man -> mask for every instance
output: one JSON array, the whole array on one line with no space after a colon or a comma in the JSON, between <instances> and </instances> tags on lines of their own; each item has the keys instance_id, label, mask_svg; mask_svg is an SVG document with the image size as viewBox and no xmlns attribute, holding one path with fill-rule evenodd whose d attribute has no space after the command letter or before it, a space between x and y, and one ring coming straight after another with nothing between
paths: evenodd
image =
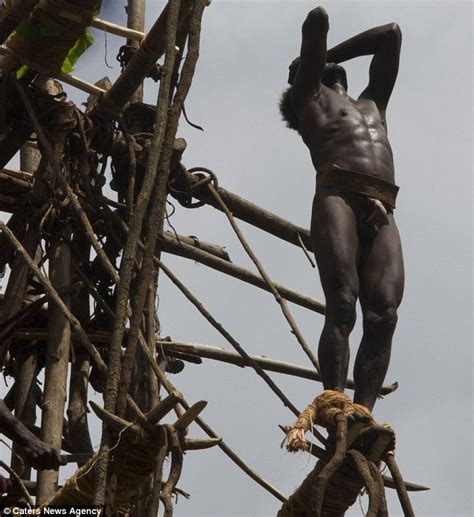
<instances>
[{"instance_id":1,"label":"man","mask_svg":"<svg viewBox=\"0 0 474 517\"><path fill-rule=\"evenodd\" d=\"M346 383L349 359L348 339L355 323L356 302L359 297L363 315L363 338L355 360L354 375L355 388L354 402L372 410L388 369L393 335L397 320L397 309L403 296L404 272L401 245L393 214L398 187L394 184L394 168L392 152L387 136L385 112L397 76L401 43L401 31L395 23L374 28L351 38L327 51L328 15L321 6L309 13L302 27L302 41L300 57L291 64L289 78L290 88L283 93L280 109L289 127L296 129L309 149L317 175L317 184L312 213L311 236L326 301L326 315L318 351L324 390L344 391ZM345 71L338 63L363 55L373 55L370 67L368 85L356 101L348 95Z\"/></svg>"}]
</instances>

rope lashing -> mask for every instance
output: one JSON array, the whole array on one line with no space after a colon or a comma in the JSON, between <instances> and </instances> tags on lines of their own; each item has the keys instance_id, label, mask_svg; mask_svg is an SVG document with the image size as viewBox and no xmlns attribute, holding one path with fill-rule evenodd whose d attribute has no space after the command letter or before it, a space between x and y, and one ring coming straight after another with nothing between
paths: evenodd
<instances>
[{"instance_id":1,"label":"rope lashing","mask_svg":"<svg viewBox=\"0 0 474 517\"><path fill-rule=\"evenodd\" d=\"M286 440L286 447L290 452L294 452L302 450L308 450L308 446L305 439L305 433L311 429L314 424L319 425L330 430L334 429L336 416L341 414L347 416L353 413L366 416L373 420L372 415L368 409L358 404L353 403L347 395L342 392L331 390L325 390L322 394L315 398L299 416L296 423L288 430Z\"/></svg>"},{"instance_id":2,"label":"rope lashing","mask_svg":"<svg viewBox=\"0 0 474 517\"><path fill-rule=\"evenodd\" d=\"M206 204L205 200L192 202L193 193L198 191L207 185L211 183L215 189L219 188L217 176L213 171L205 167L194 167L188 170L185 169L183 165L180 162L175 168L173 176L169 184L169 190L182 206L189 208L198 208ZM194 183L188 178L188 173L199 178L199 181Z\"/></svg>"},{"instance_id":3,"label":"rope lashing","mask_svg":"<svg viewBox=\"0 0 474 517\"><path fill-rule=\"evenodd\" d=\"M68 55L76 46L80 46L75 53L79 55L91 44L86 29L90 24L94 15L98 12L102 0L84 0L77 2L70 0L42 0L29 19L20 23L6 44L16 55L20 62L43 74L50 76L60 72Z\"/></svg>"},{"instance_id":4,"label":"rope lashing","mask_svg":"<svg viewBox=\"0 0 474 517\"><path fill-rule=\"evenodd\" d=\"M118 483L116 499L117 506L132 502L137 498L139 488L154 470L156 458L164 441L143 431L137 433L138 426L134 425L134 432L127 428L120 436L115 453L117 460L117 477ZM71 476L47 504L52 505L87 505L92 503L93 499L96 477L94 468L98 458L98 451Z\"/></svg>"}]
</instances>

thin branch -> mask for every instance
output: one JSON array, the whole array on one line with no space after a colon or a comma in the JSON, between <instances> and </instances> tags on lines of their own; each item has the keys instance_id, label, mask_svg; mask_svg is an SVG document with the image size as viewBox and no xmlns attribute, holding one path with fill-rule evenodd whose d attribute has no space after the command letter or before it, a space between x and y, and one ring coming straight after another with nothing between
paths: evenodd
<instances>
[{"instance_id":1,"label":"thin branch","mask_svg":"<svg viewBox=\"0 0 474 517\"><path fill-rule=\"evenodd\" d=\"M256 361L254 361L251 357L232 336L207 310L203 305L190 291L171 271L171 270L160 261L158 261L160 268L172 282L195 307L203 316L237 351L248 363L264 381L283 403L287 407L298 417L300 413L296 407L292 404L286 396ZM313 434L325 444L325 438L314 428Z\"/></svg>"},{"instance_id":2,"label":"thin branch","mask_svg":"<svg viewBox=\"0 0 474 517\"><path fill-rule=\"evenodd\" d=\"M183 455L181 451L177 431L170 425L166 425L171 452L171 464L169 476L161 491L161 500L163 501L164 509L164 517L172 517L173 513L172 494L180 477L183 464Z\"/></svg>"},{"instance_id":3,"label":"thin branch","mask_svg":"<svg viewBox=\"0 0 474 517\"><path fill-rule=\"evenodd\" d=\"M213 185L209 183L208 188L214 197L225 213L233 229L246 252L254 263L262 277L265 281L280 307L293 333L306 354L318 372L320 374L319 362L309 347L290 312L285 300L281 296L260 262L245 239L232 214Z\"/></svg>"}]
</instances>

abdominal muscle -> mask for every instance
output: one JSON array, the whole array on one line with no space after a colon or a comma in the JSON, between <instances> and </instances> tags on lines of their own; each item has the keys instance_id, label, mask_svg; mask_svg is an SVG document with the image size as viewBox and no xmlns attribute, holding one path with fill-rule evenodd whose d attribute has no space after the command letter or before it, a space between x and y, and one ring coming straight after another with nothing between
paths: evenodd
<instances>
[{"instance_id":1,"label":"abdominal muscle","mask_svg":"<svg viewBox=\"0 0 474 517\"><path fill-rule=\"evenodd\" d=\"M310 151L314 167L319 172L325 170L339 168L372 176L394 184L394 170L392 150L380 115L373 101L363 100L352 102L338 94L335 100L330 94L332 102L322 109L320 102L313 102L307 111L300 129L303 138Z\"/></svg>"}]
</instances>

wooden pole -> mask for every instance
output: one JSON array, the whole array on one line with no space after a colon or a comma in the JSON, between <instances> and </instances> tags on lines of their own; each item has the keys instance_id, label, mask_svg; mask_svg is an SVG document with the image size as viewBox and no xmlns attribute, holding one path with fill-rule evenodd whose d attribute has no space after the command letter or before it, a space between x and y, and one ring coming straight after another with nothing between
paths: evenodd
<instances>
[{"instance_id":1,"label":"wooden pole","mask_svg":"<svg viewBox=\"0 0 474 517\"><path fill-rule=\"evenodd\" d=\"M120 269L120 279L116 291L116 309L112 341L110 346L107 381L104 392L104 406L106 410L114 412L116 404L121 372L121 350L128 310L128 302L135 264L135 257L148 205L156 178L158 161L163 144L168 113L171 77L171 71L174 65L176 32L179 15L180 1L176 0L171 2L169 14L166 18L166 52L164 68L168 71L168 75L161 81L158 99L157 116L157 127L153 139L149 158L151 163L146 171L139 197L139 203L130 220L130 232L123 252ZM100 455L95 468L96 482L94 497L94 504L105 505L105 493L107 478L108 452L111 445L111 438L108 430L104 424L103 429ZM134 92L144 78L143 76L129 94Z\"/></svg>"},{"instance_id":2,"label":"wooden pole","mask_svg":"<svg viewBox=\"0 0 474 517\"><path fill-rule=\"evenodd\" d=\"M36 398L34 386L39 367L38 362L38 356L36 348L30 342L29 346L23 345L15 351L15 416L20 419L25 423L35 425L36 421ZM20 168L24 171L33 174L39 165L41 157L39 151L31 146L25 144L20 151ZM13 443L13 448L11 460L11 465L12 469L21 474L22 479L28 480L31 479L31 469L24 467L23 462L19 460L18 455L20 451L17 445ZM37 251L39 240L38 229L30 224L29 233L27 240L30 240L33 247ZM15 312L19 310L23 301L17 298L17 304L8 306L8 312L10 316ZM19 256L17 260L21 261L21 268L25 271L25 275L30 274L27 266Z\"/></svg>"},{"instance_id":3,"label":"wooden pole","mask_svg":"<svg viewBox=\"0 0 474 517\"><path fill-rule=\"evenodd\" d=\"M279 238L299 247L301 246L298 237L299 234L307 250L312 250L312 246L310 238L309 230L298 226L267 210L260 207L236 194L229 191L221 187L215 189L222 200L235 217L261 229ZM220 211L224 211L220 204L209 192L206 185L193 191L193 197L203 201ZM199 182L201 178L196 175L190 173L186 173L186 177L191 187Z\"/></svg>"},{"instance_id":4,"label":"wooden pole","mask_svg":"<svg viewBox=\"0 0 474 517\"><path fill-rule=\"evenodd\" d=\"M235 365L242 367L252 367L240 354L216 347L201 344L176 341L157 340L157 349L168 355L186 360L186 355L191 356L210 359ZM307 368L297 365L261 356L251 356L252 361L256 362L265 370L315 381L321 382L320 375L313 369ZM396 383L389 385L384 385L381 390L380 395L388 395L397 389L398 385ZM354 389L354 383L352 379L347 379L347 389Z\"/></svg>"},{"instance_id":5,"label":"wooden pole","mask_svg":"<svg viewBox=\"0 0 474 517\"><path fill-rule=\"evenodd\" d=\"M61 449L66 395L66 387L71 336L70 323L58 306L50 301L48 309L48 339L46 351L45 380L41 432L41 439L49 445L57 449ZM56 289L63 289L70 286L71 276L71 257L68 243L71 233L70 225L65 225L61 231L61 239L53 239L51 243L49 263L49 274L52 285ZM57 491L58 471L46 470L38 473L38 490L37 503L42 504ZM66 294L62 297L66 307L70 306L70 294Z\"/></svg>"},{"instance_id":6,"label":"wooden pole","mask_svg":"<svg viewBox=\"0 0 474 517\"><path fill-rule=\"evenodd\" d=\"M164 240L165 245L164 250L169 253L184 257L196 261L216 270L267 291L271 292L270 288L266 282L258 275L244 268L215 256L194 246L190 246L182 240L179 244L176 239L171 239L165 235ZM324 314L325 308L324 304L308 296L299 293L280 284L273 282L274 285L281 297L296 304L318 313Z\"/></svg>"},{"instance_id":7,"label":"wooden pole","mask_svg":"<svg viewBox=\"0 0 474 517\"><path fill-rule=\"evenodd\" d=\"M69 397L67 410L68 424L68 440L72 445L74 453L84 453L93 452L92 444L88 424L87 411L90 364L90 354L82 346L76 346L74 357L71 363L71 372L69 388ZM74 313L84 327L90 324L90 312L89 293L87 287L83 286L74 298L72 304ZM86 236L80 232L75 232L73 239L73 248L78 251L81 264L88 264L90 259L90 245Z\"/></svg>"},{"instance_id":8,"label":"wooden pole","mask_svg":"<svg viewBox=\"0 0 474 517\"><path fill-rule=\"evenodd\" d=\"M92 20L91 26L99 30L115 35L124 37L132 41L137 42L141 42L146 35L143 31L139 30L134 30L130 28L126 28L116 24L107 21L97 17Z\"/></svg>"},{"instance_id":9,"label":"wooden pole","mask_svg":"<svg viewBox=\"0 0 474 517\"><path fill-rule=\"evenodd\" d=\"M130 330L127 351L124 358L123 376L117 403L117 411L120 416L126 404L126 395L130 382L130 370L137 346L138 334L149 285L153 277L155 248L158 236L163 230L169 174L178 124L185 99L190 89L199 53L201 19L205 6L202 0L198 0L193 9L189 24L189 43L188 50L175 96L169 112L169 116L162 151L159 156L152 157L151 152L147 165L147 169L153 166L155 157L158 167L157 179L154 186L152 203L146 225L146 237L142 265L138 275L137 288L134 298L134 310L130 323Z\"/></svg>"},{"instance_id":10,"label":"wooden pole","mask_svg":"<svg viewBox=\"0 0 474 517\"><path fill-rule=\"evenodd\" d=\"M143 33L145 24L145 4L144 0L128 0L127 13L127 25L129 29ZM143 80L142 83L138 86L136 91L130 96L130 102L143 102ZM127 44L136 50L139 48L141 42L134 39L127 38Z\"/></svg>"},{"instance_id":11,"label":"wooden pole","mask_svg":"<svg viewBox=\"0 0 474 517\"><path fill-rule=\"evenodd\" d=\"M106 108L111 106L117 109L123 108L133 94L142 83L159 58L163 55L166 46L165 29L167 22L171 4L169 2L155 23L149 31L136 52L122 73L110 89L103 97L99 105ZM194 3L192 0L182 0L179 14L178 31L182 30L185 21Z\"/></svg>"},{"instance_id":12,"label":"wooden pole","mask_svg":"<svg viewBox=\"0 0 474 517\"><path fill-rule=\"evenodd\" d=\"M60 451L62 444L63 426L67 387L67 378L71 339L71 328L70 323L63 310L50 299L48 306L48 338L46 350L44 395L41 428L41 440ZM70 241L72 231L69 223L61 223L57 225L57 235L51 239L49 258L49 276L52 287L57 291L63 291L62 301L66 307L70 309L71 261ZM60 127L51 133L51 145L53 156L49 157L45 176L62 175L62 170L56 170L55 164L61 163L67 132ZM52 470L46 470L38 472L38 484L37 503L41 504L50 498L57 491L58 471Z\"/></svg>"}]
</instances>

